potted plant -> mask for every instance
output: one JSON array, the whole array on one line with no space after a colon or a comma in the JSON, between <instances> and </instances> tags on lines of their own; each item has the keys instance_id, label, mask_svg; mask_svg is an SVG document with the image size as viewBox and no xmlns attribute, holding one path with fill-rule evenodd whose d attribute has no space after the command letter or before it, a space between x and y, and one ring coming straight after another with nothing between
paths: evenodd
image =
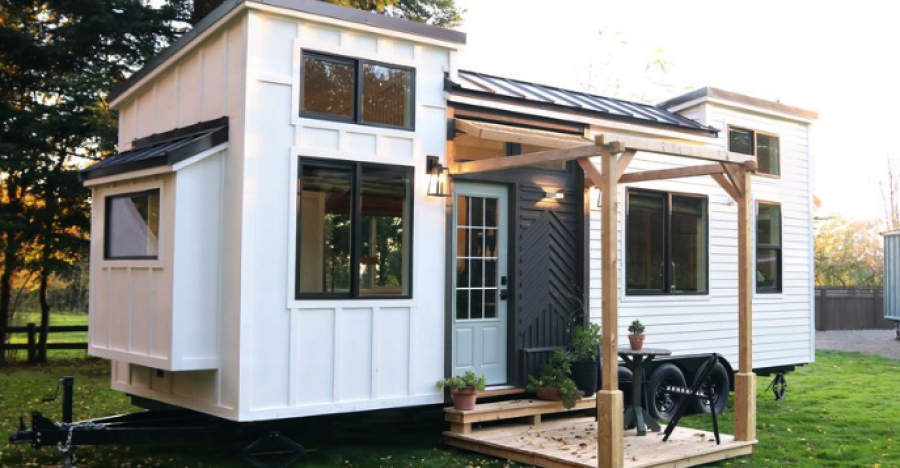
<instances>
[{"instance_id":1,"label":"potted plant","mask_svg":"<svg viewBox=\"0 0 900 468\"><path fill-rule=\"evenodd\" d=\"M439 390L449 386L451 391L451 395L455 410L470 410L474 409L479 391L484 391L486 386L486 377L476 375L474 371L470 370L465 372L462 376L457 375L449 378L437 381L436 385Z\"/></svg>"},{"instance_id":2,"label":"potted plant","mask_svg":"<svg viewBox=\"0 0 900 468\"><path fill-rule=\"evenodd\" d=\"M571 375L577 387L588 397L594 395L597 389L599 358L599 347L602 341L600 326L595 323L590 323L586 326L576 325L573 329L569 349L569 353L572 360L571 367Z\"/></svg>"},{"instance_id":3,"label":"potted plant","mask_svg":"<svg viewBox=\"0 0 900 468\"><path fill-rule=\"evenodd\" d=\"M646 327L638 320L634 320L628 328L629 334L629 340L631 349L636 350L640 350L642 349L645 337L644 332Z\"/></svg>"},{"instance_id":4,"label":"potted plant","mask_svg":"<svg viewBox=\"0 0 900 468\"><path fill-rule=\"evenodd\" d=\"M543 365L540 376L536 379L533 375L528 376L529 383L526 390L536 394L537 398L547 400L559 400L566 409L574 407L577 401L584 397L584 393L579 390L570 376L571 359L568 352L562 349L557 349Z\"/></svg>"}]
</instances>

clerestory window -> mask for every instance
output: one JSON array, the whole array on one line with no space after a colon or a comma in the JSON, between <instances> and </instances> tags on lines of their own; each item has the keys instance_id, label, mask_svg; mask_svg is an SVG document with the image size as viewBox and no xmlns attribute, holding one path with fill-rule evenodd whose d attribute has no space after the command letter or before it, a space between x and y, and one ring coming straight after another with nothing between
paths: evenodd
<instances>
[{"instance_id":1,"label":"clerestory window","mask_svg":"<svg viewBox=\"0 0 900 468\"><path fill-rule=\"evenodd\" d=\"M365 60L305 52L303 56L303 66L300 102L302 116L405 129L414 129L415 94L414 89L415 71L409 68Z\"/></svg>"}]
</instances>

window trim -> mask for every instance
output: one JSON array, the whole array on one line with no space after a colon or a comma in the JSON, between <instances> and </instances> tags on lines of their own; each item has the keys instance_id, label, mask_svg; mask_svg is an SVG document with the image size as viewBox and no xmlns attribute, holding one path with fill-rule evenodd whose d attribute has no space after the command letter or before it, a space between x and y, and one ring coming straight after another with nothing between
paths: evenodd
<instances>
[{"instance_id":1,"label":"window trim","mask_svg":"<svg viewBox=\"0 0 900 468\"><path fill-rule=\"evenodd\" d=\"M752 153L751 155L758 159L757 150L758 146L757 137L759 134L776 138L778 143L777 147L778 159L778 172L777 174L765 172L760 172L759 169L752 174L757 176L776 179L781 179L781 162L782 158L781 147L781 142L780 135L774 133L756 130L750 128L734 125L728 125L727 146L729 152L731 152L731 135L732 129L746 131L752 133Z\"/></svg>"},{"instance_id":2,"label":"window trim","mask_svg":"<svg viewBox=\"0 0 900 468\"><path fill-rule=\"evenodd\" d=\"M298 107L299 117L304 118L310 118L330 121L415 132L416 128L416 109L417 105L416 92L416 69L412 67L373 60L328 53L312 50L302 50L300 58L300 75ZM363 120L361 111L363 95L363 65L370 65L381 66L410 72L411 76L410 85L410 94L412 98L411 109L411 125L407 127L373 122L368 122ZM352 116L348 118L331 114L304 110L305 67L304 60L308 57L315 58L323 60L353 65L354 71L353 106Z\"/></svg>"},{"instance_id":3,"label":"window trim","mask_svg":"<svg viewBox=\"0 0 900 468\"><path fill-rule=\"evenodd\" d=\"M777 284L775 289L760 289L758 282L754 280L755 286L755 292L758 294L783 294L783 276L784 272L783 263L783 212L781 203L769 201L763 201L761 200L756 202L756 225L754 229L755 240L754 257L754 266L758 263L759 248L772 249L777 249L778 252L777 265L778 272L777 277ZM778 245L768 244L762 244L759 242L758 227L759 208L763 205L776 206L778 207L779 222Z\"/></svg>"},{"instance_id":4,"label":"window trim","mask_svg":"<svg viewBox=\"0 0 900 468\"><path fill-rule=\"evenodd\" d=\"M375 163L349 160L334 160L297 156L296 191L294 195L299 201L303 195L303 171L304 163L320 167L329 167L351 170L351 222L350 287L348 293L336 292L301 292L299 288L301 257L302 203L297 203L295 216L296 232L293 240L295 247L293 274L293 301L310 300L382 300L413 299L414 277L415 175L414 166ZM371 167L397 169L407 171L409 178L409 188L407 196L409 197L408 242L408 268L406 280L409 286L406 294L386 294L360 295L360 264L362 243L357 242L362 236L363 222L355 222L362 218L361 205L359 201L359 191L361 187L363 167Z\"/></svg>"},{"instance_id":5,"label":"window trim","mask_svg":"<svg viewBox=\"0 0 900 468\"><path fill-rule=\"evenodd\" d=\"M689 296L710 296L709 266L710 262L710 240L709 197L704 194L677 192L627 187L625 193L625 222L623 228L624 235L623 244L624 272L623 277L625 282L624 286L625 296L662 296L666 297ZM647 289L630 289L627 284L628 252L628 218L630 211L630 193L642 193L661 194L667 196L664 208L664 274L665 280L663 290ZM671 209L673 196L696 198L702 199L706 201L705 245L706 254L704 291L694 291L674 292L670 290L671 261L672 255Z\"/></svg>"},{"instance_id":6,"label":"window trim","mask_svg":"<svg viewBox=\"0 0 900 468\"><path fill-rule=\"evenodd\" d=\"M103 261L139 260L144 261L155 261L160 259L162 227L162 210L163 206L161 189L158 187L130 192L125 192L106 195L104 198L104 224ZM111 226L110 219L112 201L119 198L132 198L138 196L151 195L156 194L159 201L158 214L159 218L158 222L157 243L157 255L137 256L111 256L109 251L110 247L111 233Z\"/></svg>"}]
</instances>

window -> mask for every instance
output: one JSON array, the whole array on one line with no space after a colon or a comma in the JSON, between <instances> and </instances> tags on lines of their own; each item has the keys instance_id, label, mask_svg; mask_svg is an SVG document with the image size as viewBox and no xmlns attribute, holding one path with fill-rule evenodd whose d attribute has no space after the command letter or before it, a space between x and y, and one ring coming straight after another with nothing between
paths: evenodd
<instances>
[{"instance_id":1,"label":"window","mask_svg":"<svg viewBox=\"0 0 900 468\"><path fill-rule=\"evenodd\" d=\"M305 53L303 59L303 74L301 90L301 113L310 116L360 123L410 129L414 128L414 70L406 68L367 61L309 53Z\"/></svg>"},{"instance_id":2,"label":"window","mask_svg":"<svg viewBox=\"0 0 900 468\"><path fill-rule=\"evenodd\" d=\"M626 239L626 294L667 294L708 293L708 231L707 198L699 196L637 190L628 190L627 197Z\"/></svg>"},{"instance_id":3,"label":"window","mask_svg":"<svg viewBox=\"0 0 900 468\"><path fill-rule=\"evenodd\" d=\"M758 166L757 173L773 175L780 175L780 159L779 140L778 136L773 135L736 127L729 127L729 151L757 156Z\"/></svg>"},{"instance_id":4,"label":"window","mask_svg":"<svg viewBox=\"0 0 900 468\"><path fill-rule=\"evenodd\" d=\"M757 244L756 253L756 275L757 293L772 293L781 292L782 288L781 274L782 268L781 223L781 212L780 205L769 203L759 203L757 213L756 240Z\"/></svg>"},{"instance_id":5,"label":"window","mask_svg":"<svg viewBox=\"0 0 900 468\"><path fill-rule=\"evenodd\" d=\"M300 159L298 199L298 240L295 295L299 298L397 297L410 295L410 267L412 212L412 168L368 164L328 162Z\"/></svg>"},{"instance_id":6,"label":"window","mask_svg":"<svg viewBox=\"0 0 900 468\"><path fill-rule=\"evenodd\" d=\"M156 259L158 255L158 249L160 193L158 189L139 192L106 197L104 259Z\"/></svg>"}]
</instances>

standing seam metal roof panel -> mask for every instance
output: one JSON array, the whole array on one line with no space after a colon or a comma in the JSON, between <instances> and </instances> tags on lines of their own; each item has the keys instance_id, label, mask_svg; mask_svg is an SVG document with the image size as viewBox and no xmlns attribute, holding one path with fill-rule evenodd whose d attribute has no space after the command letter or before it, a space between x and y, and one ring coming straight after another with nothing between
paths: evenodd
<instances>
[{"instance_id":1,"label":"standing seam metal roof panel","mask_svg":"<svg viewBox=\"0 0 900 468\"><path fill-rule=\"evenodd\" d=\"M628 101L532 83L514 79L489 75L471 71L459 70L457 81L453 83L453 89L490 95L522 102L553 106L600 114L605 117L632 120L643 123L648 123L679 127L685 129L716 134L718 130L654 105Z\"/></svg>"}]
</instances>

